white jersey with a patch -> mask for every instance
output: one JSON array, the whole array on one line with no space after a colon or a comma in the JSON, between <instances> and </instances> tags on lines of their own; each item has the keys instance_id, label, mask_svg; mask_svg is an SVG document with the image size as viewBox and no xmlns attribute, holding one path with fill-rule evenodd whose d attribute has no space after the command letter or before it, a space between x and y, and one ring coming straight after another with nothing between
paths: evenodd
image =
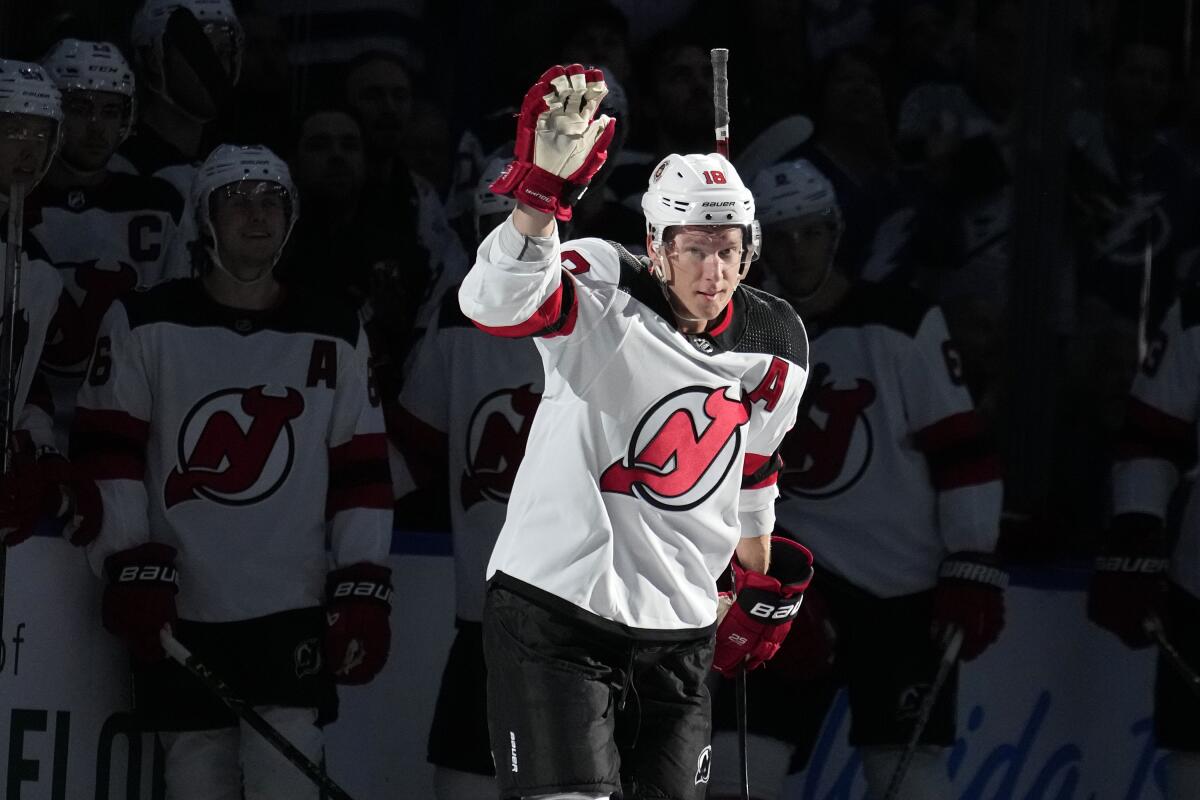
<instances>
[{"instance_id":1,"label":"white jersey with a patch","mask_svg":"<svg viewBox=\"0 0 1200 800\"><path fill-rule=\"evenodd\" d=\"M559 244L557 234L544 238L522 237L510 218L489 234L458 294L464 314L492 333L509 337L534 336L545 372L544 392L509 502L508 514L488 567L489 578L538 599L651 636L690 635L716 621L716 577L726 568L739 538L770 534L774 527L776 449L793 423L807 373L807 345L802 325L791 307L772 296L741 286L709 334L681 334L660 286L641 262L606 241L586 239Z\"/></svg>"},{"instance_id":2,"label":"white jersey with a patch","mask_svg":"<svg viewBox=\"0 0 1200 800\"><path fill-rule=\"evenodd\" d=\"M51 326L41 366L54 400L56 434L63 448L68 436L76 398L104 314L116 298L136 288L146 288L169 278L185 277L191 272L186 262L167 259L183 213L183 199L168 182L152 177L113 173L99 186L39 191L40 221L32 228L62 278L66 293Z\"/></svg>"},{"instance_id":3,"label":"white jersey with a patch","mask_svg":"<svg viewBox=\"0 0 1200 800\"><path fill-rule=\"evenodd\" d=\"M254 312L228 308L212 300L198 279L171 281L123 296L106 314L80 395L72 438L72 458L98 481L104 508L102 531L88 554L98 573L109 555L152 540L176 547L179 582L178 608L181 618L207 622L233 621L322 604L327 570L361 562L386 563L393 509L380 401L369 381L368 347L354 310L292 289L277 308Z\"/></svg>"},{"instance_id":4,"label":"white jersey with a patch","mask_svg":"<svg viewBox=\"0 0 1200 800\"><path fill-rule=\"evenodd\" d=\"M1184 473L1195 465L1197 448L1197 424L1200 419L1200 288L1194 286L1184 291L1167 314L1160 328L1148 343L1147 354L1132 387L1116 462L1112 472L1113 514L1142 513L1166 520L1169 502ZM1192 489L1181 518L1179 535L1171 558L1170 577L1195 597L1200 597L1200 495Z\"/></svg>"},{"instance_id":5,"label":"white jersey with a patch","mask_svg":"<svg viewBox=\"0 0 1200 800\"><path fill-rule=\"evenodd\" d=\"M961 360L950 340L941 311L902 287L857 283L827 317L810 321L812 365L797 424L780 450L785 464L778 481L782 497L776 508L778 525L812 549L815 562L880 598L926 591L936 583L939 564L949 552L993 552L998 537L1002 494L997 458L963 382Z\"/></svg>"},{"instance_id":6,"label":"white jersey with a patch","mask_svg":"<svg viewBox=\"0 0 1200 800\"><path fill-rule=\"evenodd\" d=\"M543 389L543 366L533 341L488 335L473 325L460 311L456 287L443 296L439 312L432 321L414 357L399 399L401 417L391 431L416 480L425 464L443 469L448 482L455 569L456 615L460 620L481 621L488 560L506 516L508 502Z\"/></svg>"}]
</instances>

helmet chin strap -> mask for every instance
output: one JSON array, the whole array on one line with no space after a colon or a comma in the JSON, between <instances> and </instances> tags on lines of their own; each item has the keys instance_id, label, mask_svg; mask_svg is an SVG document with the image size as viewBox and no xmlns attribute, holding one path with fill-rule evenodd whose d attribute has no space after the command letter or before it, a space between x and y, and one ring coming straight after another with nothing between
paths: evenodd
<instances>
[{"instance_id":1,"label":"helmet chin strap","mask_svg":"<svg viewBox=\"0 0 1200 800\"><path fill-rule=\"evenodd\" d=\"M272 276L274 266L278 259L273 260L272 263L253 277L248 279L237 275L225 266L216 251L216 247L205 247L206 251L213 265L239 284L247 287L256 285L266 280Z\"/></svg>"}]
</instances>

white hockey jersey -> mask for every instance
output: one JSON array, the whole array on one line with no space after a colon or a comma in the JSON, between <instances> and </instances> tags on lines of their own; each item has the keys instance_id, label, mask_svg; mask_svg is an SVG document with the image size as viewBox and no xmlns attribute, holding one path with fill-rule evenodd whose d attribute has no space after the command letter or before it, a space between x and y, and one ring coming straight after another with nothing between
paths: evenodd
<instances>
[{"instance_id":1,"label":"white hockey jersey","mask_svg":"<svg viewBox=\"0 0 1200 800\"><path fill-rule=\"evenodd\" d=\"M151 177L112 172L99 187L39 191L40 219L31 229L45 247L50 261L58 270L67 291L50 327L40 367L52 392L55 412L55 431L61 449L65 450L77 393L104 313L117 297L138 287L148 287L168 278L189 276L191 267L184 260L167 260L183 211L183 199L166 181ZM169 265L177 265L173 275Z\"/></svg>"},{"instance_id":2,"label":"white hockey jersey","mask_svg":"<svg viewBox=\"0 0 1200 800\"><path fill-rule=\"evenodd\" d=\"M1112 476L1113 514L1144 513L1166 520L1169 502L1182 474L1195 464L1197 448L1197 424L1200 419L1200 287L1193 286L1181 294L1148 344L1147 355L1134 382ZM1191 491L1182 514L1179 536L1171 556L1170 577L1195 597L1200 597L1200 493Z\"/></svg>"},{"instance_id":3,"label":"white hockey jersey","mask_svg":"<svg viewBox=\"0 0 1200 800\"><path fill-rule=\"evenodd\" d=\"M533 335L544 365L544 392L509 502L508 514L488 567L488 577L591 621L614 621L630 634L658 637L691 636L716 620L716 578L726 567L740 536L769 535L774 525L776 449L793 422L807 374L807 344L802 325L792 309L771 295L739 287L720 322L704 335L681 334L659 284L637 259L601 240L585 239L559 244L557 237L524 238L509 219L485 238L458 295L463 313L489 332L508 337Z\"/></svg>"},{"instance_id":4,"label":"white hockey jersey","mask_svg":"<svg viewBox=\"0 0 1200 800\"><path fill-rule=\"evenodd\" d=\"M1002 498L998 462L962 380L961 361L949 338L941 312L904 287L862 283L853 286L835 310L821 320L810 320L812 369L796 427L784 441L779 486L783 497L776 507L779 528L797 537L813 551L815 562L878 597L892 597L930 589L936 582L939 563L951 551L993 552L998 537Z\"/></svg>"},{"instance_id":5,"label":"white hockey jersey","mask_svg":"<svg viewBox=\"0 0 1200 800\"><path fill-rule=\"evenodd\" d=\"M24 253L20 278L19 304L21 316L17 326L17 395L14 403L17 413L14 422L15 429L27 431L36 447L55 447L55 442L52 425L52 403L48 389L37 373L36 367L44 348L49 325L56 312L62 292L62 282L55 269L43 260L31 257ZM3 277L3 262L6 250L4 217L0 216L0 281ZM6 310L0 308L0 318Z\"/></svg>"},{"instance_id":6,"label":"white hockey jersey","mask_svg":"<svg viewBox=\"0 0 1200 800\"><path fill-rule=\"evenodd\" d=\"M379 399L370 383L367 342L353 310L292 290L275 310L253 312L224 307L211 299L198 279L174 280L122 297L105 316L79 400L72 438L72 455L98 482L104 507L103 527L88 556L98 573L109 555L151 540L176 547L179 579L178 611L183 619L208 622L233 621L322 604L326 570L362 561L384 563L389 551L392 516L391 486Z\"/></svg>"},{"instance_id":7,"label":"white hockey jersey","mask_svg":"<svg viewBox=\"0 0 1200 800\"><path fill-rule=\"evenodd\" d=\"M480 331L461 313L456 287L444 295L438 316L433 320L413 358L399 401L404 416L391 432L415 477L422 462L437 463L443 454L448 477L450 512L455 563L456 617L470 621L481 621L488 560L505 519L508 502L543 389L543 367L533 341L492 336Z\"/></svg>"}]
</instances>

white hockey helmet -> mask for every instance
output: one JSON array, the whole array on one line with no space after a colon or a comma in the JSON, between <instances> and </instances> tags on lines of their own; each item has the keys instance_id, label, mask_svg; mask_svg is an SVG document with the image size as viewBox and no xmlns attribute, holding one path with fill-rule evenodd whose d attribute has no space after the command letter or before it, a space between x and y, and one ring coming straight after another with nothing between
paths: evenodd
<instances>
[{"instance_id":1,"label":"white hockey helmet","mask_svg":"<svg viewBox=\"0 0 1200 800\"><path fill-rule=\"evenodd\" d=\"M287 164L269 148L259 145L246 146L221 144L212 151L198 169L192 184L191 199L204 246L214 264L224 270L217 252L215 231L211 220L210 201L213 191L244 181L262 181L277 184L283 189L287 203L287 228L275 259L278 260L299 216L299 197Z\"/></svg>"},{"instance_id":2,"label":"white hockey helmet","mask_svg":"<svg viewBox=\"0 0 1200 800\"><path fill-rule=\"evenodd\" d=\"M161 62L163 37L171 14L180 7L189 11L206 31L212 26L227 28L233 44L233 72L230 78L235 84L240 76L244 46L244 32L233 6L231 0L145 0L133 18L130 39L135 49L140 50L147 48L153 49Z\"/></svg>"},{"instance_id":3,"label":"white hockey helmet","mask_svg":"<svg viewBox=\"0 0 1200 800\"><path fill-rule=\"evenodd\" d=\"M755 216L755 200L731 163L720 154L669 155L660 162L652 174L641 203L652 248L660 253L664 245L664 233L670 227L688 225L739 226L743 228L744 253L741 274L743 278L752 261L758 257L761 247L761 231Z\"/></svg>"},{"instance_id":4,"label":"white hockey helmet","mask_svg":"<svg viewBox=\"0 0 1200 800\"><path fill-rule=\"evenodd\" d=\"M133 98L135 93L134 74L129 64L116 46L110 43L66 38L54 44L41 61L43 68L61 91L77 90L110 92Z\"/></svg>"},{"instance_id":5,"label":"white hockey helmet","mask_svg":"<svg viewBox=\"0 0 1200 800\"><path fill-rule=\"evenodd\" d=\"M0 58L0 114L22 114L50 119L55 124L45 161L39 173L39 178L49 166L57 151L62 139L62 116L61 94L42 67L34 63Z\"/></svg>"},{"instance_id":6,"label":"white hockey helmet","mask_svg":"<svg viewBox=\"0 0 1200 800\"><path fill-rule=\"evenodd\" d=\"M833 185L811 162L802 159L773 165L762 170L753 181L753 192L758 204L759 219L765 226L808 215L818 215L827 216L831 222L840 227L841 213Z\"/></svg>"},{"instance_id":7,"label":"white hockey helmet","mask_svg":"<svg viewBox=\"0 0 1200 800\"><path fill-rule=\"evenodd\" d=\"M121 132L122 141L129 133L133 124L135 97L135 80L133 70L115 45L107 42L85 41L68 37L56 43L42 59L41 64L61 92L78 91L98 91L119 94L129 99L129 110Z\"/></svg>"},{"instance_id":8,"label":"white hockey helmet","mask_svg":"<svg viewBox=\"0 0 1200 800\"><path fill-rule=\"evenodd\" d=\"M497 180L512 158L497 157L488 162L476 187L473 200L474 215L477 225L480 218L490 215L509 213L516 207L516 201L509 197L495 194L491 190L490 185Z\"/></svg>"}]
</instances>

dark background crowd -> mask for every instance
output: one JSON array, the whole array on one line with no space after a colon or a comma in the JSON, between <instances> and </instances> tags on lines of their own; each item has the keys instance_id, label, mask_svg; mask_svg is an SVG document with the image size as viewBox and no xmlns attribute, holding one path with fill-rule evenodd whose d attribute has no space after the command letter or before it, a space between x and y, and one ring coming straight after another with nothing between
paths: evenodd
<instances>
[{"instance_id":1,"label":"dark background crowd","mask_svg":"<svg viewBox=\"0 0 1200 800\"><path fill-rule=\"evenodd\" d=\"M512 114L525 88L551 63L602 65L614 89L605 109L620 120L609 164L576 213L569 236L596 235L644 247L638 202L651 168L665 154L712 150L711 46L729 47L733 160L748 184L759 169L784 160L806 157L832 180L846 221L840 267L856 278L914 284L941 304L962 353L967 381L1001 448L1006 494L1002 550L1012 560L1056 560L1090 555L1106 515L1108 469L1139 355L1181 286L1194 278L1200 196L1200 74L1193 38L1197 25L1191 0L755 0L735 6L703 0L660 2L425 2L421 0L244 0L234 3L245 35L240 78L217 119L205 126L201 155L218 142L264 143L289 160L302 200L302 215L278 269L289 277L349 296L362 307L381 367L384 398L394 400L404 380L404 362L428 317L428 305L469 267L477 236L472 199L484 168L512 139ZM5 0L0 3L0 54L34 61L64 36L112 41L128 51L135 0ZM436 528L440 516L426 504L396 517L399 527Z\"/></svg>"}]
</instances>

